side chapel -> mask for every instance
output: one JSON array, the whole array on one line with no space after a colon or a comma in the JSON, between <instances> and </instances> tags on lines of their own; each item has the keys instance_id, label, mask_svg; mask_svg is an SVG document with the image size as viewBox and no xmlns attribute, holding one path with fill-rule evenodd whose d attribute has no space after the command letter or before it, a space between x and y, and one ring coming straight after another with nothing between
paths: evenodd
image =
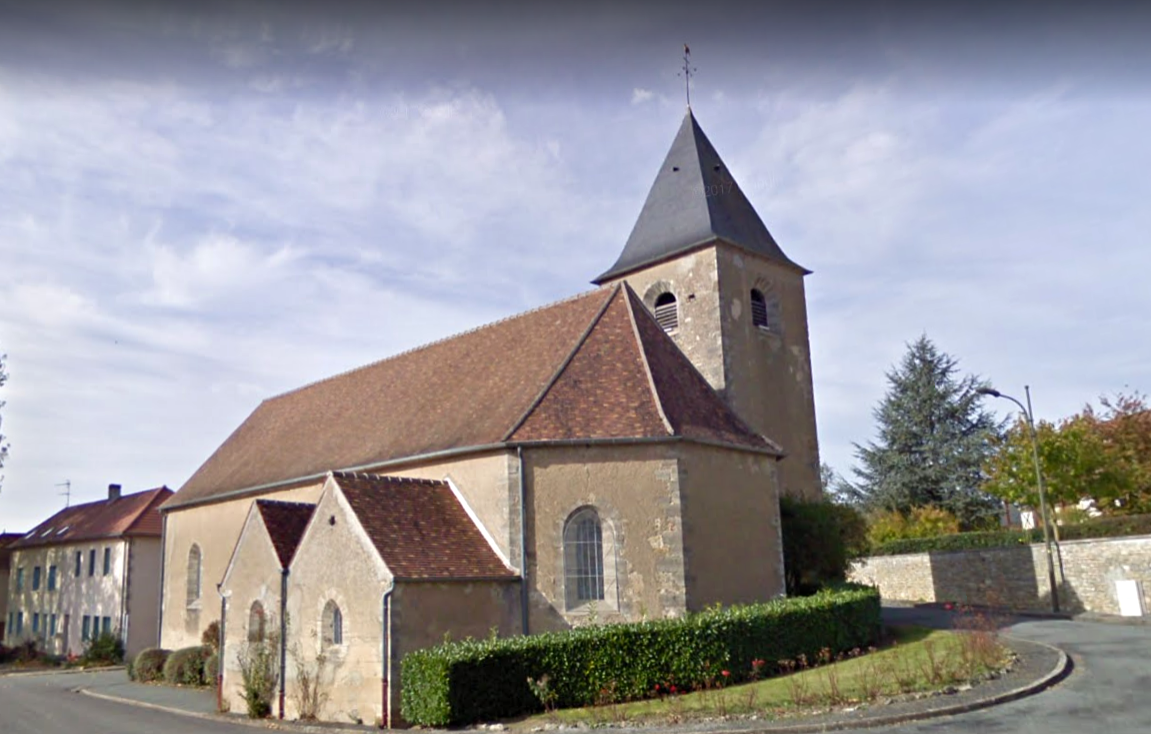
<instances>
[{"instance_id":1,"label":"side chapel","mask_svg":"<svg viewBox=\"0 0 1151 734\"><path fill-rule=\"evenodd\" d=\"M275 715L296 718L295 666L323 654L329 694L321 719L398 722L400 661L405 653L443 640L548 631L586 623L675 616L710 605L761 601L784 594L778 499L781 494L812 497L820 491L803 269L783 253L688 109L619 259L593 281L597 289L264 400L164 506L161 646L171 649L197 644L210 621L223 621L223 695L233 710L243 710L237 654L245 643L276 633L285 665Z\"/></svg>"}]
</instances>

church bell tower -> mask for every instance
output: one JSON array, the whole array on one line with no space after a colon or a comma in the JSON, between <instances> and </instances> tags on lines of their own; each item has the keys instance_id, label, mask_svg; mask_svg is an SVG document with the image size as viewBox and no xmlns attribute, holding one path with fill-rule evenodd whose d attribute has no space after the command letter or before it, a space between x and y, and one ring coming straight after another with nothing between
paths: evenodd
<instances>
[{"instance_id":1,"label":"church bell tower","mask_svg":"<svg viewBox=\"0 0 1151 734\"><path fill-rule=\"evenodd\" d=\"M600 286L626 280L710 384L751 428L780 445L786 454L779 466L780 487L785 495L810 498L819 496L819 463L804 283L809 272L784 254L716 152L689 108L617 263L593 281Z\"/></svg>"}]
</instances>

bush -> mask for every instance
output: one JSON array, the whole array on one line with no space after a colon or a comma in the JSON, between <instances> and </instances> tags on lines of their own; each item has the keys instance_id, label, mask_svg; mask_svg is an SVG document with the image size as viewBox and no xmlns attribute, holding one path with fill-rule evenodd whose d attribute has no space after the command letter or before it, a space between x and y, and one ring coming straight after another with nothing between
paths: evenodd
<instances>
[{"instance_id":1,"label":"bush","mask_svg":"<svg viewBox=\"0 0 1151 734\"><path fill-rule=\"evenodd\" d=\"M960 529L959 521L955 515L942 508L925 506L912 508L907 516L895 511L876 512L869 520L868 539L872 545L879 545L898 540L918 538L925 538L958 533Z\"/></svg>"},{"instance_id":2,"label":"bush","mask_svg":"<svg viewBox=\"0 0 1151 734\"><path fill-rule=\"evenodd\" d=\"M262 640L245 642L240 647L238 657L244 697L249 718L267 718L271 713L273 700L279 679L278 671L279 655L278 651L279 637L273 634Z\"/></svg>"},{"instance_id":3,"label":"bush","mask_svg":"<svg viewBox=\"0 0 1151 734\"><path fill-rule=\"evenodd\" d=\"M876 556L931 552L955 551L1002 547L1011 547L1043 542L1042 527L1029 530L1005 530L990 532L978 532L960 533L927 538L911 538L892 541L874 546L870 554ZM1071 540L1142 535L1151 535L1151 515L1134 515L1097 518L1083 523L1058 528L1062 540Z\"/></svg>"},{"instance_id":4,"label":"bush","mask_svg":"<svg viewBox=\"0 0 1151 734\"><path fill-rule=\"evenodd\" d=\"M824 501L805 501L784 497L780 501L781 528L785 566L785 582L788 595L807 595L827 586L844 582L851 558L866 554L866 524L861 515L853 508Z\"/></svg>"},{"instance_id":5,"label":"bush","mask_svg":"<svg viewBox=\"0 0 1151 734\"><path fill-rule=\"evenodd\" d=\"M119 635L109 632L105 632L85 642L85 648L82 658L82 665L115 665L121 663L124 657L124 645Z\"/></svg>"},{"instance_id":6,"label":"bush","mask_svg":"<svg viewBox=\"0 0 1151 734\"><path fill-rule=\"evenodd\" d=\"M427 726L444 726L516 716L543 709L529 682L547 678L551 703L562 708L602 703L604 690L612 691L614 700L632 700L648 697L656 686L673 684L683 691L713 685L725 669L731 673L724 679L734 682L748 678L754 660L768 660L765 673L778 672L777 662L805 655L814 660L825 647L833 654L872 644L880 633L880 600L875 588L851 587L816 595L692 614L684 618L577 628L571 631L479 641L469 640L411 652L402 661L402 715L409 723Z\"/></svg>"},{"instance_id":7,"label":"bush","mask_svg":"<svg viewBox=\"0 0 1151 734\"><path fill-rule=\"evenodd\" d=\"M204 680L206 685L213 686L217 684L219 672L220 658L219 651L213 649L205 660L203 671Z\"/></svg>"},{"instance_id":8,"label":"bush","mask_svg":"<svg viewBox=\"0 0 1151 734\"><path fill-rule=\"evenodd\" d=\"M169 656L163 666L163 677L165 682L172 685L182 685L202 687L206 684L205 675L205 662L213 651L210 647L201 645L178 649Z\"/></svg>"},{"instance_id":9,"label":"bush","mask_svg":"<svg viewBox=\"0 0 1151 734\"><path fill-rule=\"evenodd\" d=\"M138 682L153 682L162 680L164 668L171 651L159 648L153 647L145 649L138 653L131 666L131 673Z\"/></svg>"},{"instance_id":10,"label":"bush","mask_svg":"<svg viewBox=\"0 0 1151 734\"><path fill-rule=\"evenodd\" d=\"M214 620L206 627L201 636L201 645L210 647L214 650L218 650L219 646L220 630L220 624L218 620Z\"/></svg>"}]
</instances>

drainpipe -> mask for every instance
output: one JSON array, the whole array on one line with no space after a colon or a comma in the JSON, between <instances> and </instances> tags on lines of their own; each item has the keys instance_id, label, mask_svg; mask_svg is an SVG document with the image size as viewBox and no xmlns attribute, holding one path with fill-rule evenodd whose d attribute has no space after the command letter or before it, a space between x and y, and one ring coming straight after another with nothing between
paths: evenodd
<instances>
[{"instance_id":1,"label":"drainpipe","mask_svg":"<svg viewBox=\"0 0 1151 734\"><path fill-rule=\"evenodd\" d=\"M127 538L123 542L123 553L122 576L120 580L121 605L121 611L119 624L120 632L120 637L126 651L128 647L129 598L131 590L130 581L131 556L133 545L131 538Z\"/></svg>"},{"instance_id":2,"label":"drainpipe","mask_svg":"<svg viewBox=\"0 0 1151 734\"><path fill-rule=\"evenodd\" d=\"M284 567L281 571L280 614L280 640L279 681L278 714L279 719L283 720L285 716L286 663L287 631L287 602L286 598L288 586L289 569Z\"/></svg>"},{"instance_id":3,"label":"drainpipe","mask_svg":"<svg viewBox=\"0 0 1151 734\"><path fill-rule=\"evenodd\" d=\"M383 715L382 720L384 728L392 729L391 690L391 638L391 598L394 591L394 579L385 591L382 597L382 692L382 703Z\"/></svg>"},{"instance_id":4,"label":"drainpipe","mask_svg":"<svg viewBox=\"0 0 1151 734\"><path fill-rule=\"evenodd\" d=\"M161 551L161 564L159 584L160 591L158 603L157 627L156 644L162 646L164 604L166 591L165 581L167 562L166 552L167 546L167 535L168 515L162 512Z\"/></svg>"},{"instance_id":5,"label":"drainpipe","mask_svg":"<svg viewBox=\"0 0 1151 734\"><path fill-rule=\"evenodd\" d=\"M226 593L222 591L222 582L216 585L217 591L221 598L220 618L218 635L218 657L216 674L217 702L217 711L223 711L223 677L225 658L226 622L227 602L230 592Z\"/></svg>"},{"instance_id":6,"label":"drainpipe","mask_svg":"<svg viewBox=\"0 0 1151 734\"><path fill-rule=\"evenodd\" d=\"M526 553L526 487L524 475L524 463L522 446L517 446L518 475L519 485L520 513L520 541L521 583L521 632L525 635L529 634L529 604L528 573Z\"/></svg>"}]
</instances>

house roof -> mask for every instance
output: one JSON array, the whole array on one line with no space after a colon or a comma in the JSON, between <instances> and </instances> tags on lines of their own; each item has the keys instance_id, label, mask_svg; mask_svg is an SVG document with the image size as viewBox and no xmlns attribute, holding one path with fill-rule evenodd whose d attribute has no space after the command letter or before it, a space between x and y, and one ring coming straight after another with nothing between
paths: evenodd
<instances>
[{"instance_id":1,"label":"house roof","mask_svg":"<svg viewBox=\"0 0 1151 734\"><path fill-rule=\"evenodd\" d=\"M24 533L4 533L0 535L0 550L17 540L23 537Z\"/></svg>"},{"instance_id":2,"label":"house roof","mask_svg":"<svg viewBox=\"0 0 1151 734\"><path fill-rule=\"evenodd\" d=\"M396 579L409 580L518 578L518 574L503 563L446 482L356 473L334 472L333 477L379 554Z\"/></svg>"},{"instance_id":3,"label":"house roof","mask_svg":"<svg viewBox=\"0 0 1151 734\"><path fill-rule=\"evenodd\" d=\"M256 506L274 547L282 568L288 568L315 508L315 504L270 500L257 500Z\"/></svg>"},{"instance_id":4,"label":"house roof","mask_svg":"<svg viewBox=\"0 0 1151 734\"><path fill-rule=\"evenodd\" d=\"M173 494L171 490L163 486L154 489L109 499L71 506L62 510L41 523L8 547L12 550L40 546L74 543L89 540L123 537L145 536L160 537L162 528L159 506Z\"/></svg>"},{"instance_id":5,"label":"house roof","mask_svg":"<svg viewBox=\"0 0 1151 734\"><path fill-rule=\"evenodd\" d=\"M716 440L757 450L778 451L777 447L748 428L717 395L654 320L630 287L625 284L595 290L304 387L263 402L165 505L166 510L272 484L322 476L328 471L367 469L387 462L445 451L529 441L680 436Z\"/></svg>"},{"instance_id":6,"label":"house roof","mask_svg":"<svg viewBox=\"0 0 1151 734\"><path fill-rule=\"evenodd\" d=\"M689 108L678 132L653 184L635 225L617 262L593 281L601 284L636 270L718 240L802 270L784 254L702 130Z\"/></svg>"}]
</instances>

